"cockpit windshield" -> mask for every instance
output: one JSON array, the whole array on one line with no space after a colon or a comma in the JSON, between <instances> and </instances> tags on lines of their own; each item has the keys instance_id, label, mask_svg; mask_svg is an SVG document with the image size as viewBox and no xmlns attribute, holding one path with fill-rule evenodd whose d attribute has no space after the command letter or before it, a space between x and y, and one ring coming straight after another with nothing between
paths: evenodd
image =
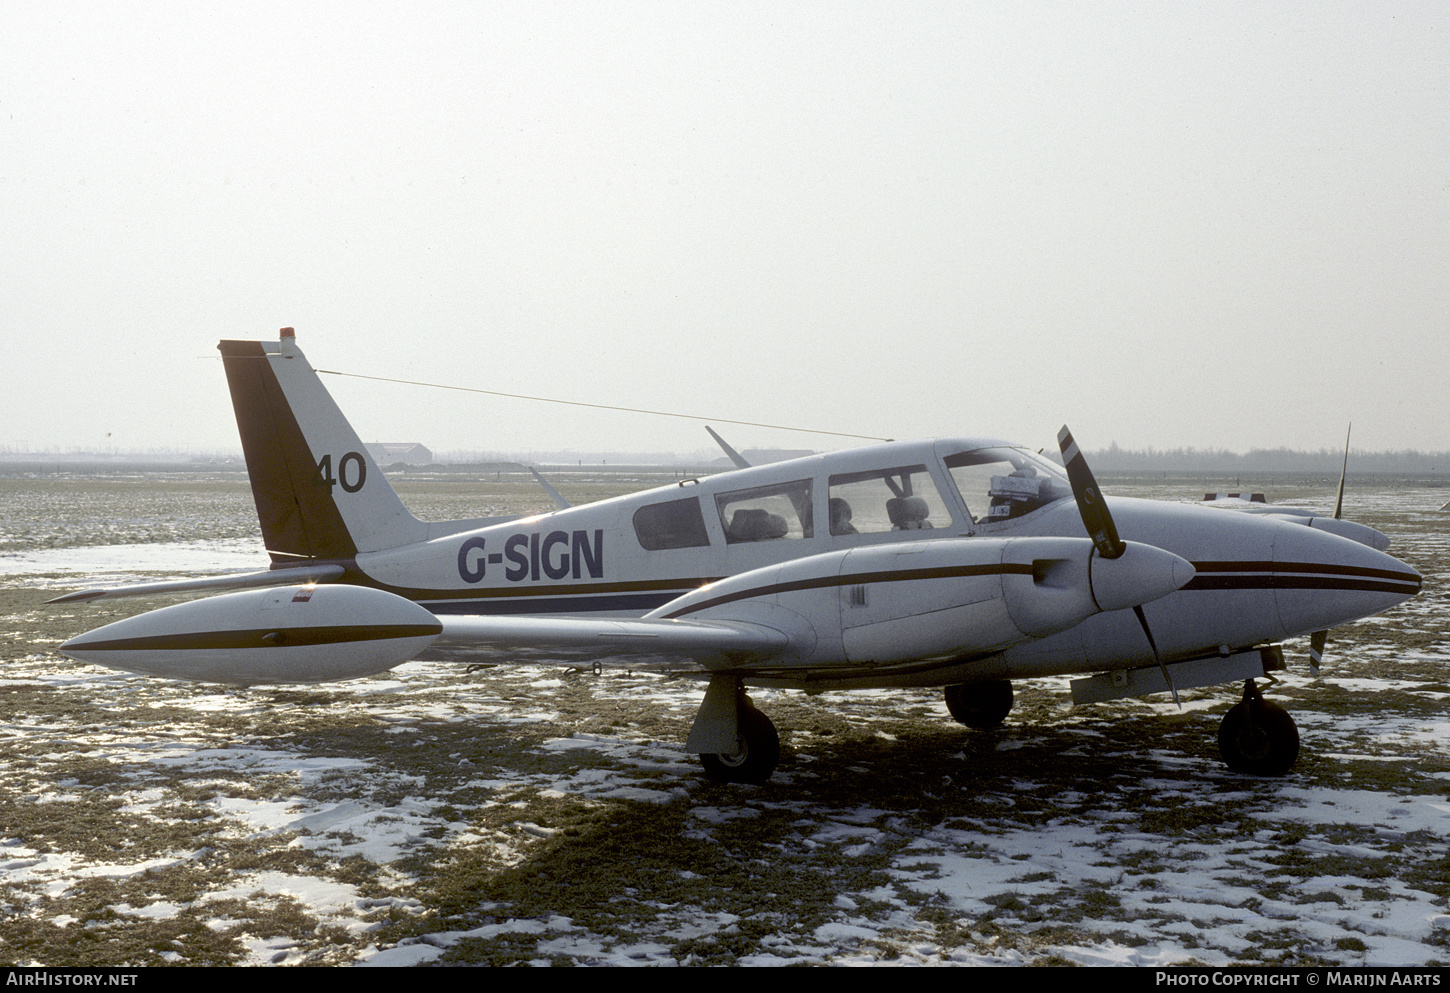
<instances>
[{"instance_id":1,"label":"cockpit windshield","mask_svg":"<svg viewBox=\"0 0 1450 993\"><path fill-rule=\"evenodd\" d=\"M974 521L982 524L1008 520L1023 516L1051 502L1073 495L1063 468L1041 456L1024 449L996 447L971 450L947 456L944 463Z\"/></svg>"}]
</instances>

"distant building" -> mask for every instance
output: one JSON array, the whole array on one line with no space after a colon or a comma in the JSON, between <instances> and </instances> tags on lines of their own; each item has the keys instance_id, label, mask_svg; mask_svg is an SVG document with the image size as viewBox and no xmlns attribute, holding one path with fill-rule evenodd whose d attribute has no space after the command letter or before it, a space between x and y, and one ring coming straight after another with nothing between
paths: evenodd
<instances>
[{"instance_id":1,"label":"distant building","mask_svg":"<svg viewBox=\"0 0 1450 993\"><path fill-rule=\"evenodd\" d=\"M433 463L433 456L430 450L420 443L372 443L365 446L372 457L379 466L385 467L399 462L411 465L427 465Z\"/></svg>"}]
</instances>

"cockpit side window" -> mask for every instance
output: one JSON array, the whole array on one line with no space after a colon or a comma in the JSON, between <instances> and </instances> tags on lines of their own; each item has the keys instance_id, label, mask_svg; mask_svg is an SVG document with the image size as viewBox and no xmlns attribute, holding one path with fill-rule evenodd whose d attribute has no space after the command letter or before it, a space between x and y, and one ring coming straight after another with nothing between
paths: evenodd
<instances>
[{"instance_id":1,"label":"cockpit side window","mask_svg":"<svg viewBox=\"0 0 1450 993\"><path fill-rule=\"evenodd\" d=\"M716 496L717 507L727 544L784 539L813 538L813 526L811 500L811 481L807 479L723 493Z\"/></svg>"},{"instance_id":2,"label":"cockpit side window","mask_svg":"<svg viewBox=\"0 0 1450 993\"><path fill-rule=\"evenodd\" d=\"M950 517L945 504L925 465L888 467L830 476L829 483L830 534L839 535L878 533L896 530L918 530L950 527Z\"/></svg>"},{"instance_id":3,"label":"cockpit side window","mask_svg":"<svg viewBox=\"0 0 1450 993\"><path fill-rule=\"evenodd\" d=\"M947 456L944 461L950 475L975 522L981 524L1008 520L1023 516L1051 502L1071 495L1071 487L1061 467L1026 450L1007 448L987 448Z\"/></svg>"},{"instance_id":4,"label":"cockpit side window","mask_svg":"<svg viewBox=\"0 0 1450 993\"><path fill-rule=\"evenodd\" d=\"M709 542L699 499L694 497L641 506L632 517L639 545L648 550L657 550L708 546Z\"/></svg>"}]
</instances>

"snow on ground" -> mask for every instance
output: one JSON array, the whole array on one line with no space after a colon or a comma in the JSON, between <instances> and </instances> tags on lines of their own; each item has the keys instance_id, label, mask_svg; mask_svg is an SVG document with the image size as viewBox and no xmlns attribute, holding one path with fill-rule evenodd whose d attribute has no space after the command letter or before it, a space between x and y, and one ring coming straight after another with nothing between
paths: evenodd
<instances>
[{"instance_id":1,"label":"snow on ground","mask_svg":"<svg viewBox=\"0 0 1450 993\"><path fill-rule=\"evenodd\" d=\"M1428 965L1450 962L1450 681L1442 534L1394 504L1397 550L1427 575L1426 593L1386 616L1335 631L1324 681L1306 675L1303 645L1288 645L1292 674L1271 692L1298 720L1304 750L1289 776L1269 781L1228 773L1216 757L1217 720L1238 696L1234 686L1186 692L1182 711L1157 697L1073 709L1064 679L1019 684L1015 714L997 731L971 732L952 724L935 692L754 693L783 732L783 765L765 787L724 787L707 782L681 745L701 693L698 685L619 670L596 675L545 664L476 670L418 661L373 679L305 688L221 688L134 677L68 662L49 649L57 626L73 633L101 622L98 607L43 608L19 586L76 587L75 571L105 559L90 548L11 556L16 582L0 618L10 638L0 691L0 960L27 964L572 963L599 964L1212 964ZM176 548L147 545L138 568L162 575L175 570Z\"/></svg>"},{"instance_id":2,"label":"snow on ground","mask_svg":"<svg viewBox=\"0 0 1450 993\"><path fill-rule=\"evenodd\" d=\"M234 539L229 541L168 542L143 545L114 545L32 549L0 552L0 575L12 581L21 580L37 588L49 588L75 581L74 576L84 576L86 584L98 586L110 585L184 572L200 575L232 571L245 572L265 570L269 565L268 558L255 539Z\"/></svg>"},{"instance_id":3,"label":"snow on ground","mask_svg":"<svg viewBox=\"0 0 1450 993\"><path fill-rule=\"evenodd\" d=\"M453 960L635 964L728 961L744 964L900 962L1132 964L1268 962L1413 965L1450 960L1450 800L1445 799L1450 743L1443 731L1367 753L1329 719L1305 722L1302 767L1280 782L1228 774L1211 754L1216 715L1132 701L1117 715L1074 716L1059 685L1024 686L1023 707L1046 717L983 735L955 729L934 697L882 691L801 703L789 694L759 694L757 702L777 716L819 708L826 718L785 734L792 747L775 781L759 789L710 785L679 744L697 689L640 675L566 676L574 700L562 716L547 705L562 678L546 665L472 674L461 683L443 663L409 663L388 679L330 686L323 695L259 689L211 691L76 668L44 655L9 664L3 685L63 704L68 713L6 717L5 788L25 810L8 814L0 846L6 960L53 964L76 928L148 938L124 961L344 962L384 965ZM658 738L638 727L650 709L671 716L678 733ZM11 945L15 920L36 923L34 945ZM566 732L580 718L585 726L615 722L613 731ZM200 926L225 939L198 950Z\"/></svg>"}]
</instances>

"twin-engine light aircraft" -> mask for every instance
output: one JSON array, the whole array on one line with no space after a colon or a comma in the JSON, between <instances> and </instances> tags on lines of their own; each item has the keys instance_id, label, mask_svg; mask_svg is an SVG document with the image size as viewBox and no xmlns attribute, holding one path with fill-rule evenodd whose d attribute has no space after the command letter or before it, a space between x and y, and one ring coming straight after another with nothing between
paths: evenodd
<instances>
[{"instance_id":1,"label":"twin-engine light aircraft","mask_svg":"<svg viewBox=\"0 0 1450 993\"><path fill-rule=\"evenodd\" d=\"M224 341L220 344L271 568L265 572L84 591L60 601L216 589L236 590L125 619L67 641L60 649L71 658L144 674L249 685L350 679L380 673L416 657L498 662L530 657L620 663L698 677L708 684L687 742L714 780L759 783L770 777L780 757L777 729L746 697L746 685L819 691L877 687L943 687L952 717L973 728L996 726L1011 709L1013 680L1074 673L1073 700L1085 702L1243 680L1244 698L1221 723L1219 747L1230 768L1281 775L1298 755L1298 733L1287 712L1263 699L1253 681L1284 665L1277 642L1384 611L1418 592L1420 575L1367 542L1300 520L1221 513L1199 506L1103 497L1066 427L1059 437L1066 470L1027 450L992 440L960 439L889 443L757 466L540 515L426 523L408 512L300 351L290 328L275 342Z\"/></svg>"}]
</instances>

